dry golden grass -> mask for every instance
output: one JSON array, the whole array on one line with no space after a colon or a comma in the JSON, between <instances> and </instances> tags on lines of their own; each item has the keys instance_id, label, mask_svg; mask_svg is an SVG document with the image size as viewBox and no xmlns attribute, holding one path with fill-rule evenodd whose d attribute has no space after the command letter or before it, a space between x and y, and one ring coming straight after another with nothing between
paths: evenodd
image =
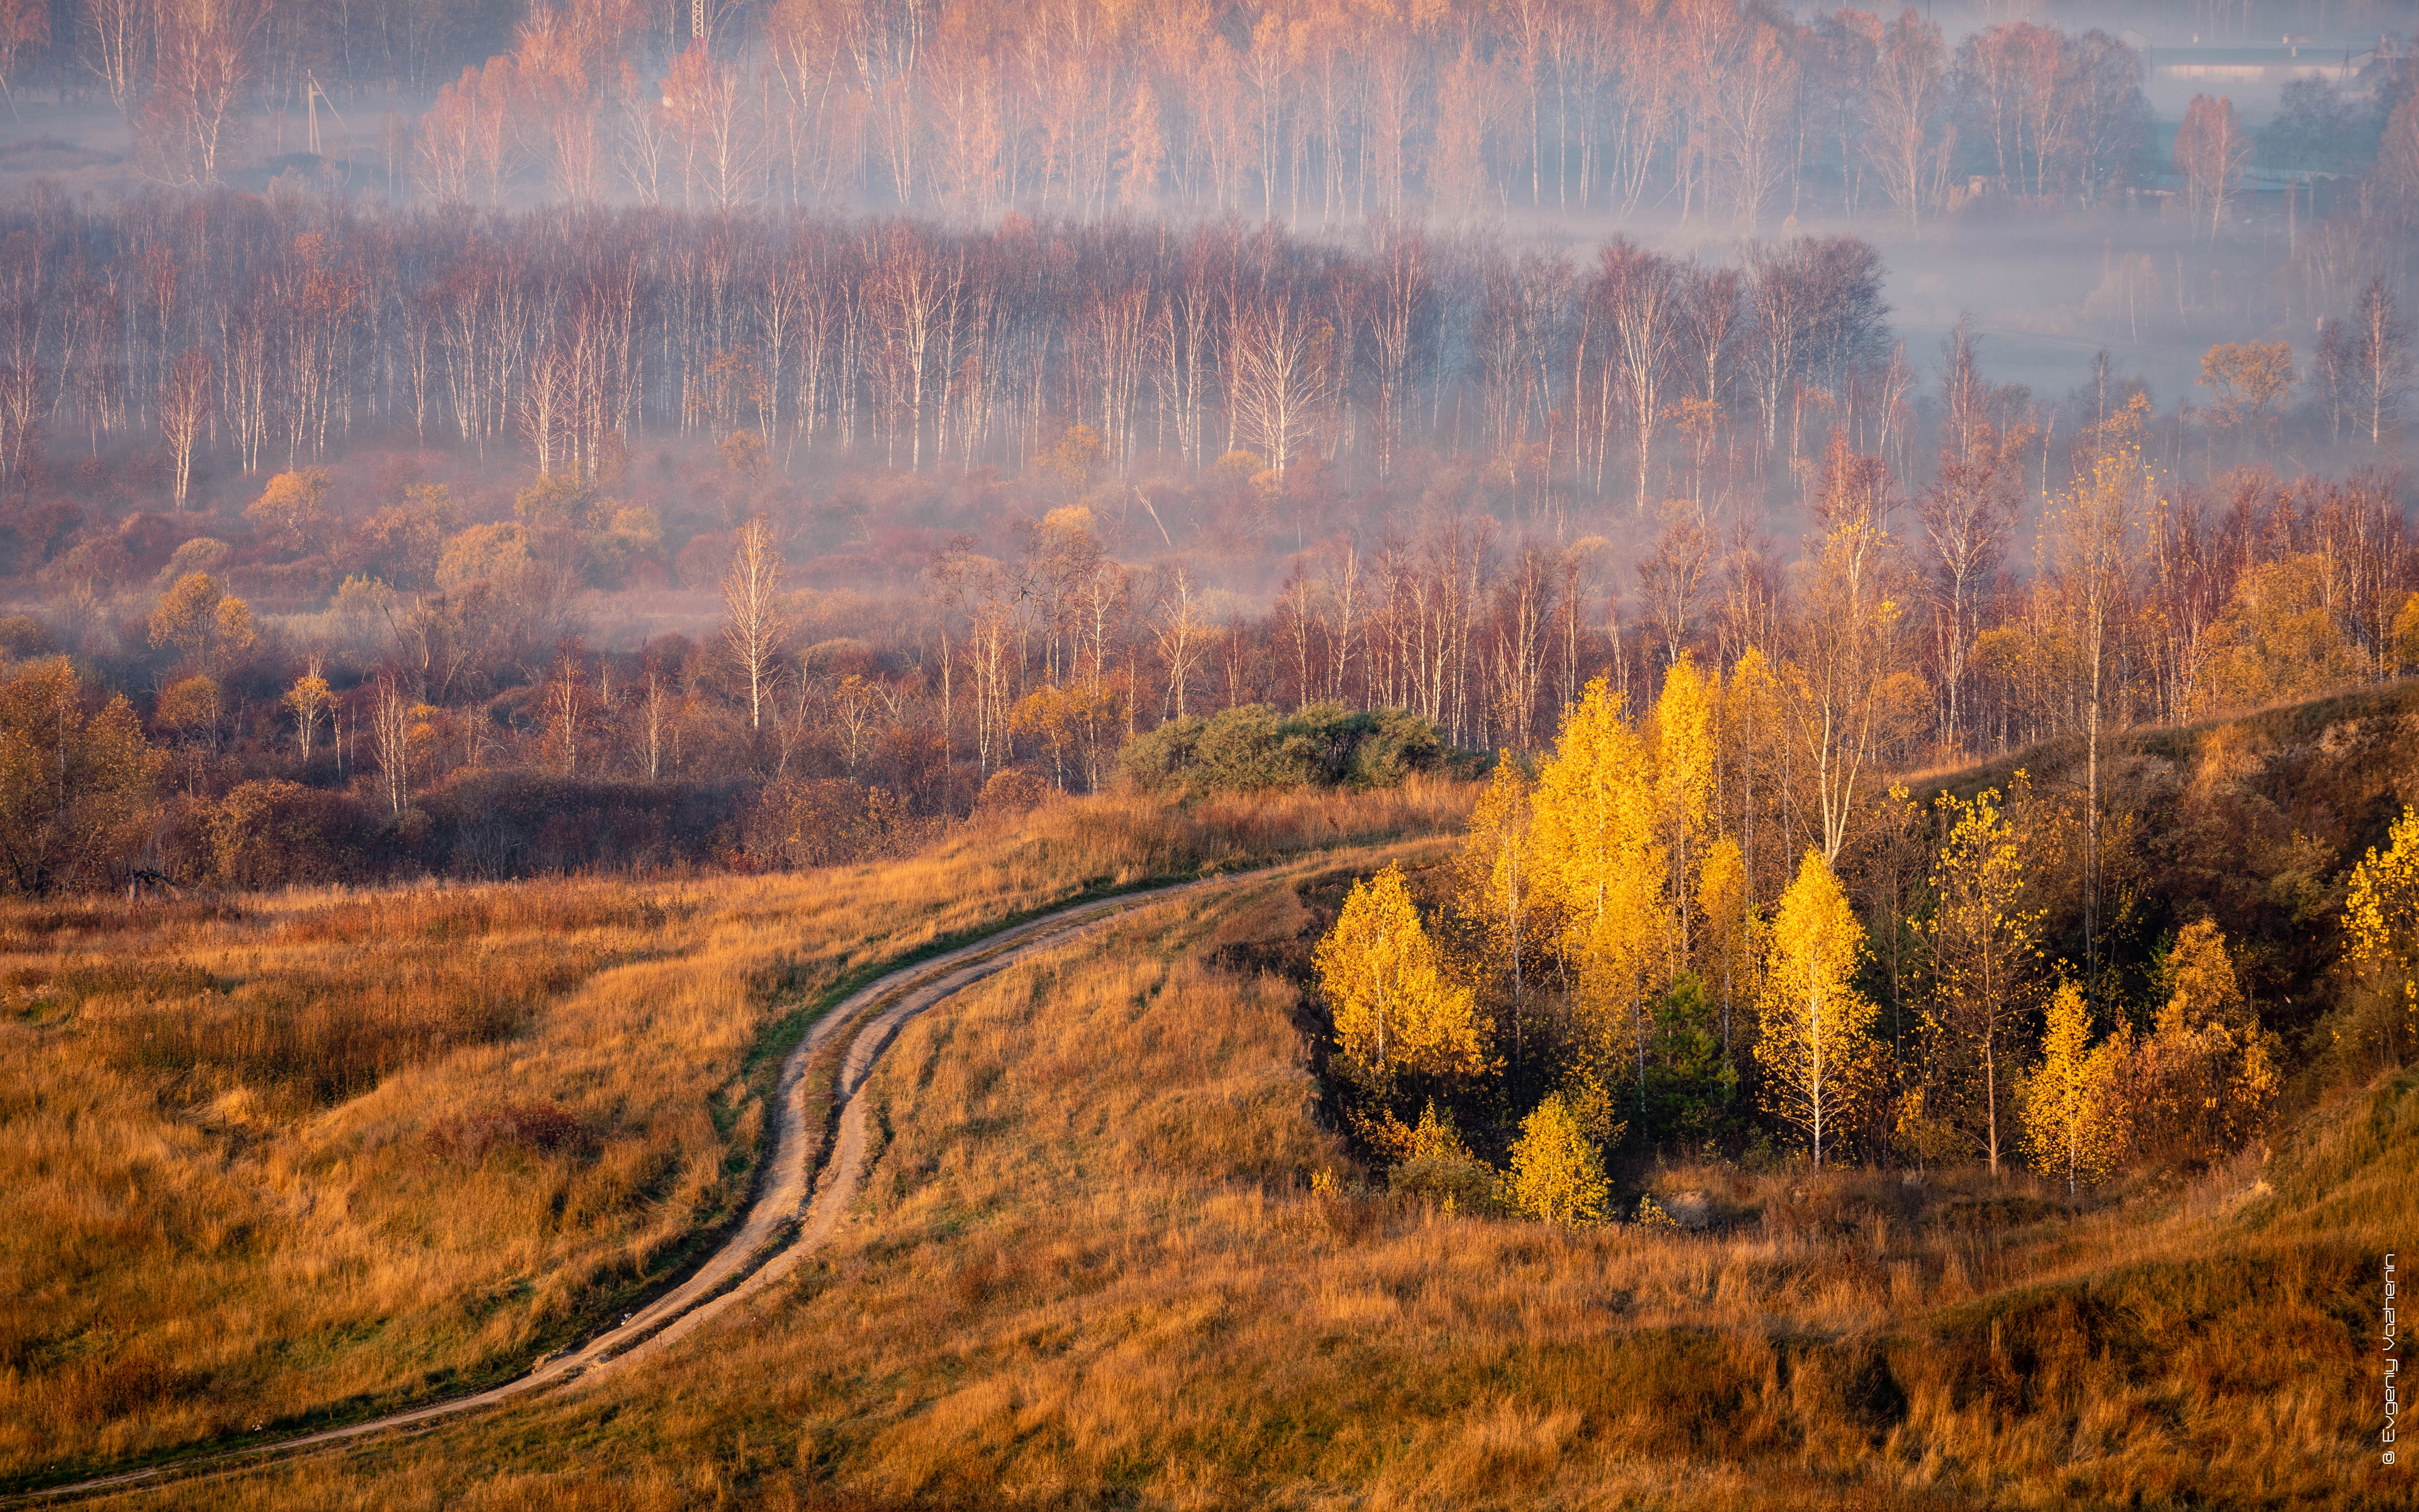
<instances>
[{"instance_id":1,"label":"dry golden grass","mask_svg":"<svg viewBox=\"0 0 2419 1512\"><path fill-rule=\"evenodd\" d=\"M2334 1109L2263 1170L2255 1158L2202 1185L2067 1216L2048 1190L1971 1175L1749 1178L1708 1168L1657 1176L1749 1222L1718 1237L1626 1228L1578 1233L1447 1216L1376 1196L1313 1196L1311 1173L1349 1168L1313 1117L1292 988L1206 965L1215 946L1299 928L1291 892L1261 884L1211 903L1161 905L1061 953L1006 972L908 1027L870 1087L883 1134L853 1223L793 1281L697 1337L658 1370L430 1435L129 1501L214 1507L670 1508L690 1506L1933 1507L2411 1505L2408 1486L2374 1467L2377 1379L2365 1334L2378 1302L2378 1253L2411 1234L2419 1078L2391 1080Z\"/></svg>"},{"instance_id":2,"label":"dry golden grass","mask_svg":"<svg viewBox=\"0 0 2419 1512\"><path fill-rule=\"evenodd\" d=\"M0 1476L49 1478L270 1427L362 1414L497 1375L591 1327L666 1278L747 1192L773 1049L824 993L853 972L1081 893L1336 842L1435 833L1458 822L1469 795L1425 783L1398 793L1167 810L1132 799L1084 800L953 833L923 856L820 874L289 894L167 905L95 902L1 909L0 1179L11 1219L0 1231Z\"/></svg>"}]
</instances>

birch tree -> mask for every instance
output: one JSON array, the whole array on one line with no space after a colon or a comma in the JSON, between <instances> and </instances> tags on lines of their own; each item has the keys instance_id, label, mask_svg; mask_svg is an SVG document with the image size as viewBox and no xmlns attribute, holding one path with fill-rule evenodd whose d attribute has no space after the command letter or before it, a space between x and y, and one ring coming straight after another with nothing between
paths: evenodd
<instances>
[{"instance_id":1,"label":"birch tree","mask_svg":"<svg viewBox=\"0 0 2419 1512\"><path fill-rule=\"evenodd\" d=\"M1863 1106L1872 1088L1875 1048L1870 1030L1877 1009L1851 985L1863 952L1865 933L1821 850L1810 848L1776 912L1767 959L1756 1057L1764 1072L1764 1104L1767 1112L1806 1134L1816 1171L1836 1149L1841 1124Z\"/></svg>"},{"instance_id":2,"label":"birch tree","mask_svg":"<svg viewBox=\"0 0 2419 1512\"><path fill-rule=\"evenodd\" d=\"M2087 737L2087 796L2084 905L2088 973L2097 968L2100 804L2098 788L2100 742L2113 684L2117 630L2134 592L2135 536L2154 497L2154 481L2135 449L2104 452L2094 460L2089 478L2078 482L2050 522L2048 553L2066 600L2066 616L2079 656Z\"/></svg>"},{"instance_id":3,"label":"birch tree","mask_svg":"<svg viewBox=\"0 0 2419 1512\"><path fill-rule=\"evenodd\" d=\"M1333 1012L1336 1041L1348 1068L1364 1085L1382 1091L1401 1073L1448 1079L1477 1074L1487 1067L1474 999L1469 989L1450 980L1441 954L1420 919L1398 863L1353 886L1332 931L1317 944L1314 956L1318 985Z\"/></svg>"},{"instance_id":4,"label":"birch tree","mask_svg":"<svg viewBox=\"0 0 2419 1512\"><path fill-rule=\"evenodd\" d=\"M782 565L768 520L761 514L745 523L722 586L727 617L723 631L724 643L739 672L747 681L751 729L761 730L786 625L779 590Z\"/></svg>"},{"instance_id":5,"label":"birch tree","mask_svg":"<svg viewBox=\"0 0 2419 1512\"><path fill-rule=\"evenodd\" d=\"M2060 983L2048 1004L2041 1058L2025 1084L2023 1106L2026 1149L2036 1169L2064 1172L2071 1199L2081 1180L2100 1179L2111 1169L2124 1148L2123 1108L2118 1072L2131 1052L2130 1038L2122 1028L2095 1047L2090 1041L2090 1012L2080 987L2071 980Z\"/></svg>"},{"instance_id":6,"label":"birch tree","mask_svg":"<svg viewBox=\"0 0 2419 1512\"><path fill-rule=\"evenodd\" d=\"M1932 994L1925 1019L1929 1053L1945 1103L1958 1114L1995 1176L2013 1127L2002 1119L2013 1088L2015 1036L2029 993L2039 917L2021 908L2026 878L2013 826L1999 806L2000 794L1987 790L1967 801L1943 794L1935 807L1949 828L1931 873L1935 906L1920 929L1930 955Z\"/></svg>"}]
</instances>

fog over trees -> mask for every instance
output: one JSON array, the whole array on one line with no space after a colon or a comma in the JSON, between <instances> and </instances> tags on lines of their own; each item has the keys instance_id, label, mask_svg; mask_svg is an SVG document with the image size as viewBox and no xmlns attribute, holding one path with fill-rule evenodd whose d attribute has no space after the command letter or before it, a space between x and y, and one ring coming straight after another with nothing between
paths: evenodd
<instances>
[{"instance_id":1,"label":"fog over trees","mask_svg":"<svg viewBox=\"0 0 2419 1512\"><path fill-rule=\"evenodd\" d=\"M1632 8L1548 3L1365 10L1321 4L1225 10L1178 0L1133 8L779 0L776 4L406 0L337 8L174 0L14 0L0 23L0 74L15 91L103 96L126 119L147 177L199 187L228 180L259 147L307 170L339 139L359 140L390 191L477 204L613 196L716 209L755 202L987 217L1009 211L1082 217L1171 208L1317 224L1535 208L1565 215L1663 206L1739 233L1815 206L1919 222L1992 191L2087 205L2147 186L2154 143L2138 40L2113 34L2120 23L2249 29L2252 17L2149 5L2084 29L1979 14L1963 32L1922 15L1696 3ZM2398 86L2310 79L2280 122L2305 168L2407 147L2386 127ZM2293 27L2383 24L2385 7L2271 7ZM2220 160L2244 131L2230 110L2218 124Z\"/></svg>"},{"instance_id":2,"label":"fog over trees","mask_svg":"<svg viewBox=\"0 0 2419 1512\"><path fill-rule=\"evenodd\" d=\"M1345 711L1408 710L1444 748L1542 750L1592 677L1636 710L1676 664L1765 667L1822 736L1754 789L1781 844L1749 855L1748 887L1770 904L1801 840L1840 855L1857 796L1884 771L2393 677L2419 653L2400 458L2411 378L2408 281L2419 212L2419 115L2406 45L2372 31L2253 101L2202 90L2165 121L2154 110L2153 29L2252 24L2159 6L2106 23L1699 4L1381 9L816 5L305 7L61 0L0 10L0 66L16 116L0 159L0 564L16 614L0 626L27 712L74 702L105 733L87 824L54 771L43 860L22 886L669 863L798 864L904 841L1006 782L1083 791L1116 779L1119 747L1160 725L1261 704L1331 733ZM266 812L312 843L220 842Z\"/></svg>"}]
</instances>

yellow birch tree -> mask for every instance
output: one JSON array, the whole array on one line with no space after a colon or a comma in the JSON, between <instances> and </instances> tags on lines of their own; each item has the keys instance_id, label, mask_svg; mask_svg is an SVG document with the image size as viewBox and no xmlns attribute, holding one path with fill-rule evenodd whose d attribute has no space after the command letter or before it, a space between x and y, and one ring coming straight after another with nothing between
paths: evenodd
<instances>
[{"instance_id":1,"label":"yellow birch tree","mask_svg":"<svg viewBox=\"0 0 2419 1512\"><path fill-rule=\"evenodd\" d=\"M2064 1170L2072 1198L2080 1180L2099 1180L2112 1168L2124 1148L2123 1112L2118 1073L2132 1053L2130 1038L2121 1027L2096 1047L2090 1043L2090 1013L2079 985L2062 980L2049 1001L2040 1060L2026 1083L2022 1102L2026 1149L2036 1169Z\"/></svg>"},{"instance_id":2,"label":"yellow birch tree","mask_svg":"<svg viewBox=\"0 0 2419 1512\"><path fill-rule=\"evenodd\" d=\"M1332 1007L1338 1048L1357 1080L1382 1092L1399 1072L1442 1078L1478 1074L1487 1069L1473 995L1448 978L1441 953L1424 928L1399 866L1392 864L1375 877L1354 884L1335 925L1314 951L1319 988Z\"/></svg>"},{"instance_id":3,"label":"yellow birch tree","mask_svg":"<svg viewBox=\"0 0 2419 1512\"><path fill-rule=\"evenodd\" d=\"M2264 1029L2242 991L2223 933L2211 920L2202 918L2180 931L2163 965L2168 998L2157 1012L2151 1035L2131 1067L2136 1132L2153 1153L2171 1159L2216 1161L2260 1134L2279 1086L2277 1038Z\"/></svg>"},{"instance_id":4,"label":"yellow birch tree","mask_svg":"<svg viewBox=\"0 0 2419 1512\"><path fill-rule=\"evenodd\" d=\"M2390 831L2383 853L2372 846L2354 872L2348 894L2344 917L2348 961L2380 992L2398 997L2403 1010L2396 1022L2388 1021L2379 1048L2392 1058L2409 1051L2419 1035L2419 810L2407 805Z\"/></svg>"},{"instance_id":5,"label":"yellow birch tree","mask_svg":"<svg viewBox=\"0 0 2419 1512\"><path fill-rule=\"evenodd\" d=\"M1697 877L1697 905L1705 926L1698 959L1699 972L1718 1004L1725 1057L1734 1057L1736 1005L1756 1001L1758 975L1764 946L1764 928L1749 892L1741 847L1736 840L1725 834L1708 848Z\"/></svg>"},{"instance_id":6,"label":"yellow birch tree","mask_svg":"<svg viewBox=\"0 0 2419 1512\"><path fill-rule=\"evenodd\" d=\"M1510 1194L1515 1206L1526 1215L1542 1222L1568 1226L1599 1222L1610 1195L1598 1149L1590 1141L1580 1119L1559 1094L1549 1095L1523 1120L1520 1136L1511 1150Z\"/></svg>"},{"instance_id":7,"label":"yellow birch tree","mask_svg":"<svg viewBox=\"0 0 2419 1512\"><path fill-rule=\"evenodd\" d=\"M1556 748L1541 771L1532 804L1540 884L1562 924L1561 948L1575 981L1575 998L1590 1027L1591 1070L1608 1081L1612 1065L1634 1054L1643 1070L1645 979L1661 935L1663 853L1655 837L1656 795L1650 755L1636 731L1623 719L1603 678L1590 682L1579 702L1568 709Z\"/></svg>"},{"instance_id":8,"label":"yellow birch tree","mask_svg":"<svg viewBox=\"0 0 2419 1512\"><path fill-rule=\"evenodd\" d=\"M1761 1005L1761 1036L1755 1051L1764 1073L1764 1096L1765 1110L1806 1133L1818 1172L1842 1121L1870 1093L1874 1049L1870 1031L1877 1008L1850 985L1864 945L1864 932L1819 848L1810 848L1775 913Z\"/></svg>"},{"instance_id":9,"label":"yellow birch tree","mask_svg":"<svg viewBox=\"0 0 2419 1512\"><path fill-rule=\"evenodd\" d=\"M189 664L205 675L216 673L228 659L253 647L256 638L249 605L225 593L218 581L205 572L187 573L161 597L148 620L150 643L156 647L174 647L184 655Z\"/></svg>"},{"instance_id":10,"label":"yellow birch tree","mask_svg":"<svg viewBox=\"0 0 2419 1512\"><path fill-rule=\"evenodd\" d=\"M301 759L307 767L316 742L316 733L321 722L328 717L336 701L324 675L322 659L315 656L310 658L305 671L280 699L295 719L297 747Z\"/></svg>"},{"instance_id":11,"label":"yellow birch tree","mask_svg":"<svg viewBox=\"0 0 2419 1512\"><path fill-rule=\"evenodd\" d=\"M1667 960L1663 976L1667 983L1687 968L1692 956L1691 903L1696 892L1696 869L1702 864L1711 825L1717 758L1716 719L1720 693L1718 680L1701 676L1691 656L1684 653L1668 670L1654 715L1656 832L1667 859Z\"/></svg>"},{"instance_id":12,"label":"yellow birch tree","mask_svg":"<svg viewBox=\"0 0 2419 1512\"><path fill-rule=\"evenodd\" d=\"M1929 1068L1927 1104L1951 1116L1983 1155L1993 1175L1998 1173L2003 1144L2002 1110L2011 1090L2018 1013L2030 996L2038 916L2020 907L2026 878L2013 826L1998 804L2000 794L1988 789L1968 801L1944 794L1935 804L1949 828L1931 874L1935 904L1920 929L1931 957L1931 995L1924 1014Z\"/></svg>"},{"instance_id":13,"label":"yellow birch tree","mask_svg":"<svg viewBox=\"0 0 2419 1512\"><path fill-rule=\"evenodd\" d=\"M1764 652L1750 644L1740 656L1723 690L1722 733L1728 758L1728 782L1724 809L1736 816L1735 831L1751 895L1756 877L1771 875L1766 857L1780 856L1779 870L1785 870L1786 838L1775 816L1781 812L1790 776L1791 747L1784 737L1783 696L1780 682Z\"/></svg>"},{"instance_id":14,"label":"yellow birch tree","mask_svg":"<svg viewBox=\"0 0 2419 1512\"><path fill-rule=\"evenodd\" d=\"M1457 866L1457 901L1461 914L1478 922L1487 953L1508 970L1513 995L1514 1054L1517 1060L1525 1051L1525 1024L1530 972L1534 968L1528 947L1539 913L1529 781L1508 750L1500 752L1490 782L1474 808Z\"/></svg>"}]
</instances>

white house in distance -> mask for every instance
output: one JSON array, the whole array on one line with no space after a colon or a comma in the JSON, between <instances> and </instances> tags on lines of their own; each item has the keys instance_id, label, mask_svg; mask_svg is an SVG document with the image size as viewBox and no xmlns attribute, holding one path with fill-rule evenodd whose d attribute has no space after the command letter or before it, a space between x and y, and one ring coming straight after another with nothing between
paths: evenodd
<instances>
[{"instance_id":1,"label":"white house in distance","mask_svg":"<svg viewBox=\"0 0 2419 1512\"><path fill-rule=\"evenodd\" d=\"M2170 119L2180 117L2194 94L2226 95L2247 120L2263 120L2276 108L2286 84L2301 78L2321 78L2355 94L2363 88L2362 73L2378 56L2381 39L2286 36L2273 44L2245 45L2161 44L2130 28L2119 38L2143 54L2146 65L2145 91L2154 115Z\"/></svg>"}]
</instances>

